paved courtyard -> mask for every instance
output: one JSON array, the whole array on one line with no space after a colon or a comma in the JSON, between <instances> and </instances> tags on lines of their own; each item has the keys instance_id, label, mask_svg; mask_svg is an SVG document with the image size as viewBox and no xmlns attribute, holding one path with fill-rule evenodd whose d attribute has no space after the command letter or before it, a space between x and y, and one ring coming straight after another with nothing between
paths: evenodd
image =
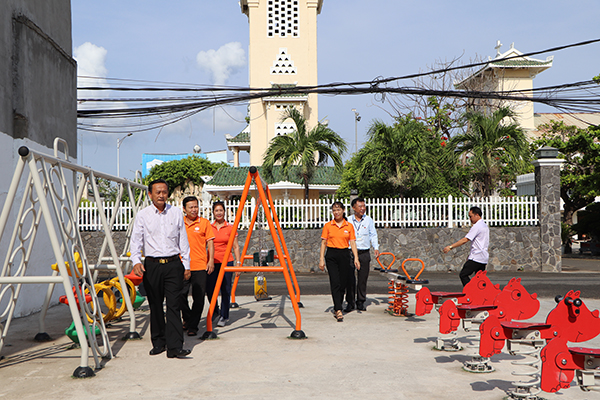
<instances>
[{"instance_id":1,"label":"paved courtyard","mask_svg":"<svg viewBox=\"0 0 600 400\"><path fill-rule=\"evenodd\" d=\"M354 312L347 314L343 323L336 322L331 313L331 297L327 295L312 295L302 297L302 329L309 338L305 340L288 339L294 328L295 318L290 302L286 297L274 296L272 300L258 302L252 297L238 296L239 309L231 310L231 325L214 330L219 336L218 340L202 341L195 337L186 337L185 347L193 350L189 359L168 359L165 355L149 356L148 312L145 306L137 314L138 330L144 339L125 342L119 339L128 331L128 319L112 324L109 329L115 355L92 379L75 379L70 376L79 363L80 351L72 348L70 341L62 332L71 323L67 308L61 305L50 309L47 319L47 331L55 340L38 344L32 340L37 331L38 314L13 321L2 355L6 358L0 362L0 399L187 399L208 398L231 399L239 398L254 399L336 399L340 398L387 399L502 399L511 384L514 358L505 352L492 358L496 372L485 374L466 373L461 369L462 361L468 359L468 350L456 353L445 353L432 350L437 333L438 316L436 312L423 317L394 317L387 314L384 294L370 297L367 312ZM573 387L556 394L543 394L546 399L588 399L597 396ZM551 298L543 298L541 310L533 320L542 321L555 304ZM600 300L584 300L590 309L600 308ZM584 344L590 347L600 347L599 339Z\"/></svg>"}]
</instances>

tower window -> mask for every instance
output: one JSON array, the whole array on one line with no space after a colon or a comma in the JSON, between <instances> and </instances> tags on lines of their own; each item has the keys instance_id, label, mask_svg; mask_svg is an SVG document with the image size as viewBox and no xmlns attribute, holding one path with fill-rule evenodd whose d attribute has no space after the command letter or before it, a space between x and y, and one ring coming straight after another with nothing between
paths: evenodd
<instances>
[{"instance_id":1,"label":"tower window","mask_svg":"<svg viewBox=\"0 0 600 400\"><path fill-rule=\"evenodd\" d=\"M267 35L270 37L276 36L285 37L293 33L293 37L299 37L298 0L269 0L267 10ZM289 28L287 29L274 29L280 26ZM286 25L286 13L288 22ZM272 34L274 30L275 35ZM292 15L292 9L294 12Z\"/></svg>"}]
</instances>

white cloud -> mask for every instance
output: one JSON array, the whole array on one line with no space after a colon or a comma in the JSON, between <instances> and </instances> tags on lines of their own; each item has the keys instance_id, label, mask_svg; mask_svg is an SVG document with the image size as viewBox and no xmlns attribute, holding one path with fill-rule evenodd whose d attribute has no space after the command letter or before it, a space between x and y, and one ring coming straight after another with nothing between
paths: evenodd
<instances>
[{"instance_id":1,"label":"white cloud","mask_svg":"<svg viewBox=\"0 0 600 400\"><path fill-rule=\"evenodd\" d=\"M224 85L231 75L242 69L246 64L246 58L244 50L240 42L231 42L222 46L217 50L212 49L207 51L200 51L197 55L196 59L198 65L201 69L210 73L213 83L217 85Z\"/></svg>"},{"instance_id":2,"label":"white cloud","mask_svg":"<svg viewBox=\"0 0 600 400\"><path fill-rule=\"evenodd\" d=\"M105 66L106 58L108 52L105 48L97 46L89 42L87 42L78 47L74 48L74 57L77 62L78 86L79 82L80 76L88 76L102 78L107 78L108 71ZM105 84L107 83L104 79L98 79Z\"/></svg>"}]
</instances>

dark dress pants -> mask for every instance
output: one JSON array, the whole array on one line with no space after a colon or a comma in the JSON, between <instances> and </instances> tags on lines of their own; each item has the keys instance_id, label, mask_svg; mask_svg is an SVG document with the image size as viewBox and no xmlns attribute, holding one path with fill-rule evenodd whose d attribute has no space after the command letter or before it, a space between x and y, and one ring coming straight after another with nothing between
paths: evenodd
<instances>
[{"instance_id":1,"label":"dark dress pants","mask_svg":"<svg viewBox=\"0 0 600 400\"><path fill-rule=\"evenodd\" d=\"M161 347L166 346L167 350L172 351L181 349L183 345L183 334L180 307L184 273L184 267L181 260L177 259L162 265L157 261L146 258L144 262L145 270L143 277L143 281L150 309L150 320L151 340L154 347ZM166 322L163 302L166 297Z\"/></svg>"},{"instance_id":2,"label":"dark dress pants","mask_svg":"<svg viewBox=\"0 0 600 400\"><path fill-rule=\"evenodd\" d=\"M370 251L359 251L358 258L359 256L360 269L357 273L356 300L357 305L364 305L366 300L367 290L367 283L369 275L370 265L371 258Z\"/></svg>"},{"instance_id":3,"label":"dark dress pants","mask_svg":"<svg viewBox=\"0 0 600 400\"><path fill-rule=\"evenodd\" d=\"M198 271L191 271L191 276L189 280L184 280L181 301L181 306L182 316L186 326L186 329L197 331L204 307L205 299L207 276L207 270L200 270ZM189 306L189 301L188 296L191 287L193 303L191 309Z\"/></svg>"},{"instance_id":4,"label":"dark dress pants","mask_svg":"<svg viewBox=\"0 0 600 400\"><path fill-rule=\"evenodd\" d=\"M221 298L220 316L224 319L229 319L230 300L233 274L232 272L225 272L224 277L222 281L220 290ZM211 302L221 266L221 263L215 263L213 272L207 276L206 293L209 300ZM233 261L231 261L226 265L233 266Z\"/></svg>"},{"instance_id":5,"label":"dark dress pants","mask_svg":"<svg viewBox=\"0 0 600 400\"><path fill-rule=\"evenodd\" d=\"M345 291L351 278L352 272L350 261L351 261L351 253L349 249L341 249L328 247L325 255L325 259L330 281L330 285L331 293L334 305L334 311L342 310L342 305Z\"/></svg>"},{"instance_id":6,"label":"dark dress pants","mask_svg":"<svg viewBox=\"0 0 600 400\"><path fill-rule=\"evenodd\" d=\"M484 271L487 264L476 262L472 260L467 260L459 274L463 287L470 281L470 276L478 271Z\"/></svg>"},{"instance_id":7,"label":"dark dress pants","mask_svg":"<svg viewBox=\"0 0 600 400\"><path fill-rule=\"evenodd\" d=\"M350 267L352 272L349 278L350 280L346 289L346 301L351 308L355 308L355 305L363 305L366 300L366 290L371 258L369 249L368 251L358 250L358 255L360 267L355 276L354 256L351 252ZM355 278L357 274L358 279Z\"/></svg>"}]
</instances>

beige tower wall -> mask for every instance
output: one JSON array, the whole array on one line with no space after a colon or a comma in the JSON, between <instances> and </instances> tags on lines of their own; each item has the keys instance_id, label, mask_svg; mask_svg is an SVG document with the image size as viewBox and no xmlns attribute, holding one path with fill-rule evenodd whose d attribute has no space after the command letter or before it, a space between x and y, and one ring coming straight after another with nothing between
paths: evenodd
<instances>
[{"instance_id":1,"label":"beige tower wall","mask_svg":"<svg viewBox=\"0 0 600 400\"><path fill-rule=\"evenodd\" d=\"M251 88L270 88L272 84L295 84L299 86L312 86L317 85L317 18L322 1L297 0L297 5L299 36L293 36L279 37L278 35L268 36L268 14L269 0L248 0L242 3L242 11L248 15L249 25L249 83ZM250 124L251 140L250 161L251 165L262 165L263 157L269 142L275 135L275 125L281 122L282 105L292 105L302 109L310 129L318 123L318 100L316 95L312 94L304 102L301 98L277 99L273 101L265 100L255 100L250 103ZM271 69L283 49L287 50L287 55L294 66L296 73L292 74L272 74Z\"/></svg>"},{"instance_id":2,"label":"beige tower wall","mask_svg":"<svg viewBox=\"0 0 600 400\"><path fill-rule=\"evenodd\" d=\"M517 90L524 91L523 96L532 96L533 82L533 78L529 69L497 69L495 72L498 79L494 81L499 85L496 90L501 91ZM517 123L527 131L531 131L535 129L534 120L534 110L533 103L528 101L523 102L511 101L506 104L516 113L517 119Z\"/></svg>"}]
</instances>

